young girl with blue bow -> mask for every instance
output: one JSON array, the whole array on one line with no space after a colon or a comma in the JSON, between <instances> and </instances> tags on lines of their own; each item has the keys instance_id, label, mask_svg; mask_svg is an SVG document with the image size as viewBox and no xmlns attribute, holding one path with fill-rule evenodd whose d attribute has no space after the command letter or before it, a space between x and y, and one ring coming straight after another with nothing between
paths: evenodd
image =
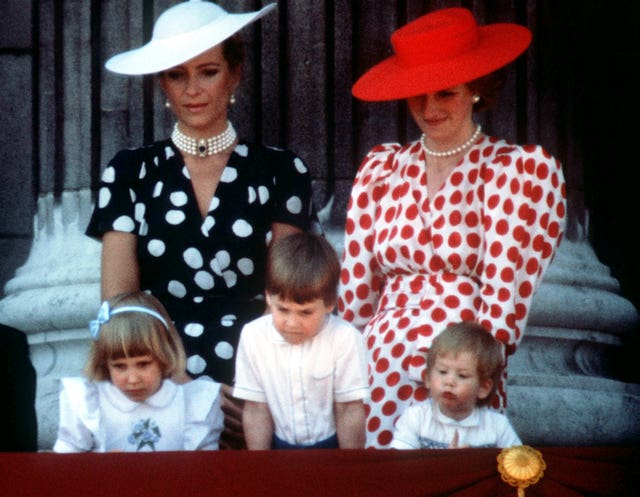
<instances>
[{"instance_id":1,"label":"young girl with blue bow","mask_svg":"<svg viewBox=\"0 0 640 497\"><path fill-rule=\"evenodd\" d=\"M180 384L181 379L185 377L185 353L177 332L164 307L155 297L139 291L119 295L103 303L96 320L91 321L89 328L94 339L86 367L86 378L63 378L60 396L60 419L58 437L52 449L56 452L74 452L212 450L217 449L223 425L219 391L220 385L206 377Z\"/></svg>"}]
</instances>

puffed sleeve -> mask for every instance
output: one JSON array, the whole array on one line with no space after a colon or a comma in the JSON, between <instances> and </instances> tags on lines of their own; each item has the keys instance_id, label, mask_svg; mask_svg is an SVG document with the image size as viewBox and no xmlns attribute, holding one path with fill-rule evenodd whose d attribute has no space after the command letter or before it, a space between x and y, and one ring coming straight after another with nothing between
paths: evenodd
<instances>
[{"instance_id":1,"label":"puffed sleeve","mask_svg":"<svg viewBox=\"0 0 640 497\"><path fill-rule=\"evenodd\" d=\"M484 208L483 221L485 232L485 246L480 294L482 302L477 320L500 341L507 345L507 353L514 353L517 343L521 340L534 294L559 245L564 231L566 211L566 198L565 183L560 163L538 145L521 147L509 146L498 152L485 172Z\"/></svg>"},{"instance_id":2,"label":"puffed sleeve","mask_svg":"<svg viewBox=\"0 0 640 497\"><path fill-rule=\"evenodd\" d=\"M61 389L59 401L59 426L57 439L53 447L53 452L66 453L97 451L99 445L96 436L99 432L100 426L100 417L98 391L95 384L84 378L62 378L61 383Z\"/></svg>"},{"instance_id":3,"label":"puffed sleeve","mask_svg":"<svg viewBox=\"0 0 640 497\"><path fill-rule=\"evenodd\" d=\"M144 174L145 167L142 156L135 150L124 150L117 153L104 170L101 179L100 186L91 219L86 230L87 235L94 238L101 238L106 231L120 231L130 233L139 233L140 223L135 217L136 183L139 176Z\"/></svg>"},{"instance_id":4,"label":"puffed sleeve","mask_svg":"<svg viewBox=\"0 0 640 497\"><path fill-rule=\"evenodd\" d=\"M185 450L215 450L219 448L219 441L223 426L223 415L221 407L220 384L206 377L201 377L183 385L185 396Z\"/></svg>"},{"instance_id":5,"label":"puffed sleeve","mask_svg":"<svg viewBox=\"0 0 640 497\"><path fill-rule=\"evenodd\" d=\"M289 224L297 227L305 231L310 231L320 232L320 227L312 198L312 187L310 171L302 159L290 151L284 150L266 149L264 159L269 162L273 176L273 222Z\"/></svg>"},{"instance_id":6,"label":"puffed sleeve","mask_svg":"<svg viewBox=\"0 0 640 497\"><path fill-rule=\"evenodd\" d=\"M399 144L385 144L373 148L363 161L354 180L349 200L345 227L344 250L342 258L341 277L338 304L338 311L345 320L350 322L361 331L375 312L384 282L374 251L375 232L374 227L375 214L379 199L385 195L386 188L385 179L392 169L394 154L399 148Z\"/></svg>"}]
</instances>

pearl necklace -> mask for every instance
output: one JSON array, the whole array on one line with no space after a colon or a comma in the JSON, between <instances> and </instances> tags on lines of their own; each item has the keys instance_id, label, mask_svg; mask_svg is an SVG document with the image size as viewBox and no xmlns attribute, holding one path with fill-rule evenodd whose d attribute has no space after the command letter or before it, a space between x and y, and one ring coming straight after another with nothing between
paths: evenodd
<instances>
[{"instance_id":1,"label":"pearl necklace","mask_svg":"<svg viewBox=\"0 0 640 497\"><path fill-rule=\"evenodd\" d=\"M206 139L202 138L197 139L183 134L178 127L178 123L175 124L171 137L172 140L178 149L190 155L197 155L202 158L220 153L230 147L237 138L237 134L231 123L227 120L227 128L222 133Z\"/></svg>"},{"instance_id":2,"label":"pearl necklace","mask_svg":"<svg viewBox=\"0 0 640 497\"><path fill-rule=\"evenodd\" d=\"M455 155L471 146L476 140L479 136L481 132L481 126L482 125L478 124L476 129L470 139L463 144L453 149L445 151L440 152L431 150L426 146L425 139L426 137L424 133L422 134L421 141L422 146L424 150L428 155L436 157L449 157Z\"/></svg>"}]
</instances>

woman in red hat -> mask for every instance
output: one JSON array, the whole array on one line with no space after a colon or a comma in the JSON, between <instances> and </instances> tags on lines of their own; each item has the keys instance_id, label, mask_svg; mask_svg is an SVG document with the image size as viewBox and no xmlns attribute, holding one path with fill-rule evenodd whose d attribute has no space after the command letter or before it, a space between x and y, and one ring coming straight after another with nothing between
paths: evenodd
<instances>
[{"instance_id":1,"label":"woman in red hat","mask_svg":"<svg viewBox=\"0 0 640 497\"><path fill-rule=\"evenodd\" d=\"M394 55L370 69L353 86L354 97L368 101L406 99L410 113L423 134L420 138L405 145L390 143L375 146L364 159L354 181L347 215L339 309L342 316L364 331L369 355L371 398L368 405L367 446L389 447L394 422L407 406L429 396L422 380L425 368L425 355L434 337L452 322L466 320L478 322L504 345L505 358L514 352L526 326L532 297L562 238L566 208L565 184L560 164L539 145L519 146L485 134L473 118L473 112L486 109L495 100L504 81L502 68L523 52L531 41L530 31L516 24L478 25L470 12L462 8L446 8L427 14L397 30L391 37ZM503 384L492 406L503 409L507 403Z\"/></svg>"},{"instance_id":2,"label":"woman in red hat","mask_svg":"<svg viewBox=\"0 0 640 497\"><path fill-rule=\"evenodd\" d=\"M103 300L126 291L146 290L159 299L174 320L187 352L187 372L192 378L206 375L224 384L227 431L223 436L223 444L231 439L226 435L241 427L238 407L230 399L230 386L234 378L236 350L242 325L265 312L264 278L267 247L271 240L289 233L319 229L312 203L311 174L303 161L292 152L245 141L239 137L227 116L241 78L244 46L237 32L277 7L274 2L255 12L231 13L210 1L190 0L173 5L158 17L149 43L109 58L106 69L124 75L155 74L176 122L170 137L143 147L119 151L106 167L87 234L102 241L101 287Z\"/></svg>"}]
</instances>

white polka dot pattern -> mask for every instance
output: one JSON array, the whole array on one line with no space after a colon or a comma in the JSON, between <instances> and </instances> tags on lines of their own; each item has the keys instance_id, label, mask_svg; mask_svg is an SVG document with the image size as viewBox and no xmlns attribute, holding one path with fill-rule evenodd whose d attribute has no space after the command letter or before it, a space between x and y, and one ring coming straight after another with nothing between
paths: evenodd
<instances>
[{"instance_id":1,"label":"white polka dot pattern","mask_svg":"<svg viewBox=\"0 0 640 497\"><path fill-rule=\"evenodd\" d=\"M181 191L177 191L179 192L174 192L170 195L170 199L173 205L177 207L181 207L185 205L186 204L188 199L186 193Z\"/></svg>"},{"instance_id":2,"label":"white polka dot pattern","mask_svg":"<svg viewBox=\"0 0 640 497\"><path fill-rule=\"evenodd\" d=\"M559 163L538 146L521 147L485 138L468 152L437 192L431 192L427 183L424 152L417 141L406 146L390 145L375 147L364 160L354 182L347 215L339 305L340 314L362 330L367 339L371 387L367 426L369 446L386 447L390 444L393 423L408 404L426 397L426 389L420 384L425 362L425 353L434 337L451 321L477 320L513 352L522 335L533 295L542 275L548 266L562 235L566 210L564 178ZM504 387L500 387L501 406L506 402Z\"/></svg>"},{"instance_id":3,"label":"white polka dot pattern","mask_svg":"<svg viewBox=\"0 0 640 497\"><path fill-rule=\"evenodd\" d=\"M243 258L239 259L237 264L238 268L239 271L244 275L250 275L253 273L254 269L254 264L252 260L248 258Z\"/></svg>"},{"instance_id":4,"label":"white polka dot pattern","mask_svg":"<svg viewBox=\"0 0 640 497\"><path fill-rule=\"evenodd\" d=\"M193 337L198 337L202 335L204 331L204 327L202 324L198 323L189 323L184 327L184 331L186 335Z\"/></svg>"},{"instance_id":5,"label":"white polka dot pattern","mask_svg":"<svg viewBox=\"0 0 640 497\"><path fill-rule=\"evenodd\" d=\"M162 193L163 187L163 182L159 181L155 184L155 185L153 193L153 197L155 198L159 197Z\"/></svg>"},{"instance_id":6,"label":"white polka dot pattern","mask_svg":"<svg viewBox=\"0 0 640 497\"><path fill-rule=\"evenodd\" d=\"M104 187L99 190L98 201L98 205L101 209L102 208L106 207L109 203L111 198L111 193L109 189Z\"/></svg>"},{"instance_id":7,"label":"white polka dot pattern","mask_svg":"<svg viewBox=\"0 0 640 497\"><path fill-rule=\"evenodd\" d=\"M170 224L176 225L182 223L185 219L186 217L184 212L183 211L175 210L171 210L167 212L166 217L166 221Z\"/></svg>"},{"instance_id":8,"label":"white polka dot pattern","mask_svg":"<svg viewBox=\"0 0 640 497\"><path fill-rule=\"evenodd\" d=\"M233 378L235 349L242 325L264 312L264 267L272 222L278 222L309 229L317 222L311 199L311 179L304 162L290 152L242 143L236 146L222 174L205 216L200 213L188 170L181 156L168 139L147 147L120 151L105 169L92 218L86 233L98 237L111 229L138 235L137 251L141 287L158 297L167 309L183 339L188 358L188 371L193 375L207 374L217 381L231 382Z\"/></svg>"},{"instance_id":9,"label":"white polka dot pattern","mask_svg":"<svg viewBox=\"0 0 640 497\"><path fill-rule=\"evenodd\" d=\"M238 175L238 173L236 169L231 167L228 167L224 169L220 179L221 182L227 183L231 183L237 179Z\"/></svg>"},{"instance_id":10,"label":"white polka dot pattern","mask_svg":"<svg viewBox=\"0 0 640 497\"><path fill-rule=\"evenodd\" d=\"M200 269L203 265L203 258L201 252L195 248L191 247L184 251L183 257L188 266L194 269Z\"/></svg>"},{"instance_id":11,"label":"white polka dot pattern","mask_svg":"<svg viewBox=\"0 0 640 497\"><path fill-rule=\"evenodd\" d=\"M198 287L204 290L209 290L214 288L214 280L213 276L209 273L205 271L198 271L195 275L194 280Z\"/></svg>"},{"instance_id":12,"label":"white polka dot pattern","mask_svg":"<svg viewBox=\"0 0 640 497\"><path fill-rule=\"evenodd\" d=\"M194 375L201 374L205 369L207 364L205 360L199 355L192 355L187 360L187 368L188 372Z\"/></svg>"},{"instance_id":13,"label":"white polka dot pattern","mask_svg":"<svg viewBox=\"0 0 640 497\"><path fill-rule=\"evenodd\" d=\"M222 359L227 359L227 360L232 358L234 353L234 349L232 345L227 342L222 341L217 343L214 350L216 355Z\"/></svg>"},{"instance_id":14,"label":"white polka dot pattern","mask_svg":"<svg viewBox=\"0 0 640 497\"><path fill-rule=\"evenodd\" d=\"M185 297L186 293L186 288L184 284L178 281L173 280L168 283L168 292L172 295L176 297L181 298Z\"/></svg>"},{"instance_id":15,"label":"white polka dot pattern","mask_svg":"<svg viewBox=\"0 0 640 497\"><path fill-rule=\"evenodd\" d=\"M155 239L151 239L147 245L148 251L151 255L155 257L159 257L163 255L166 249L166 245L163 241Z\"/></svg>"},{"instance_id":16,"label":"white polka dot pattern","mask_svg":"<svg viewBox=\"0 0 640 497\"><path fill-rule=\"evenodd\" d=\"M133 220L128 216L121 216L115 220L113 224L114 230L118 231L129 232L133 232L135 226Z\"/></svg>"},{"instance_id":17,"label":"white polka dot pattern","mask_svg":"<svg viewBox=\"0 0 640 497\"><path fill-rule=\"evenodd\" d=\"M301 199L295 196L293 196L287 200L286 206L288 211L294 214L297 214L301 212L302 208L302 204Z\"/></svg>"},{"instance_id":18,"label":"white polka dot pattern","mask_svg":"<svg viewBox=\"0 0 640 497\"><path fill-rule=\"evenodd\" d=\"M113 183L115 179L115 170L114 168L109 166L110 167L105 168L101 178L104 183Z\"/></svg>"},{"instance_id":19,"label":"white polka dot pattern","mask_svg":"<svg viewBox=\"0 0 640 497\"><path fill-rule=\"evenodd\" d=\"M240 219L235 222L232 227L233 233L237 236L241 238L245 238L251 235L253 230L251 225L247 221Z\"/></svg>"}]
</instances>

